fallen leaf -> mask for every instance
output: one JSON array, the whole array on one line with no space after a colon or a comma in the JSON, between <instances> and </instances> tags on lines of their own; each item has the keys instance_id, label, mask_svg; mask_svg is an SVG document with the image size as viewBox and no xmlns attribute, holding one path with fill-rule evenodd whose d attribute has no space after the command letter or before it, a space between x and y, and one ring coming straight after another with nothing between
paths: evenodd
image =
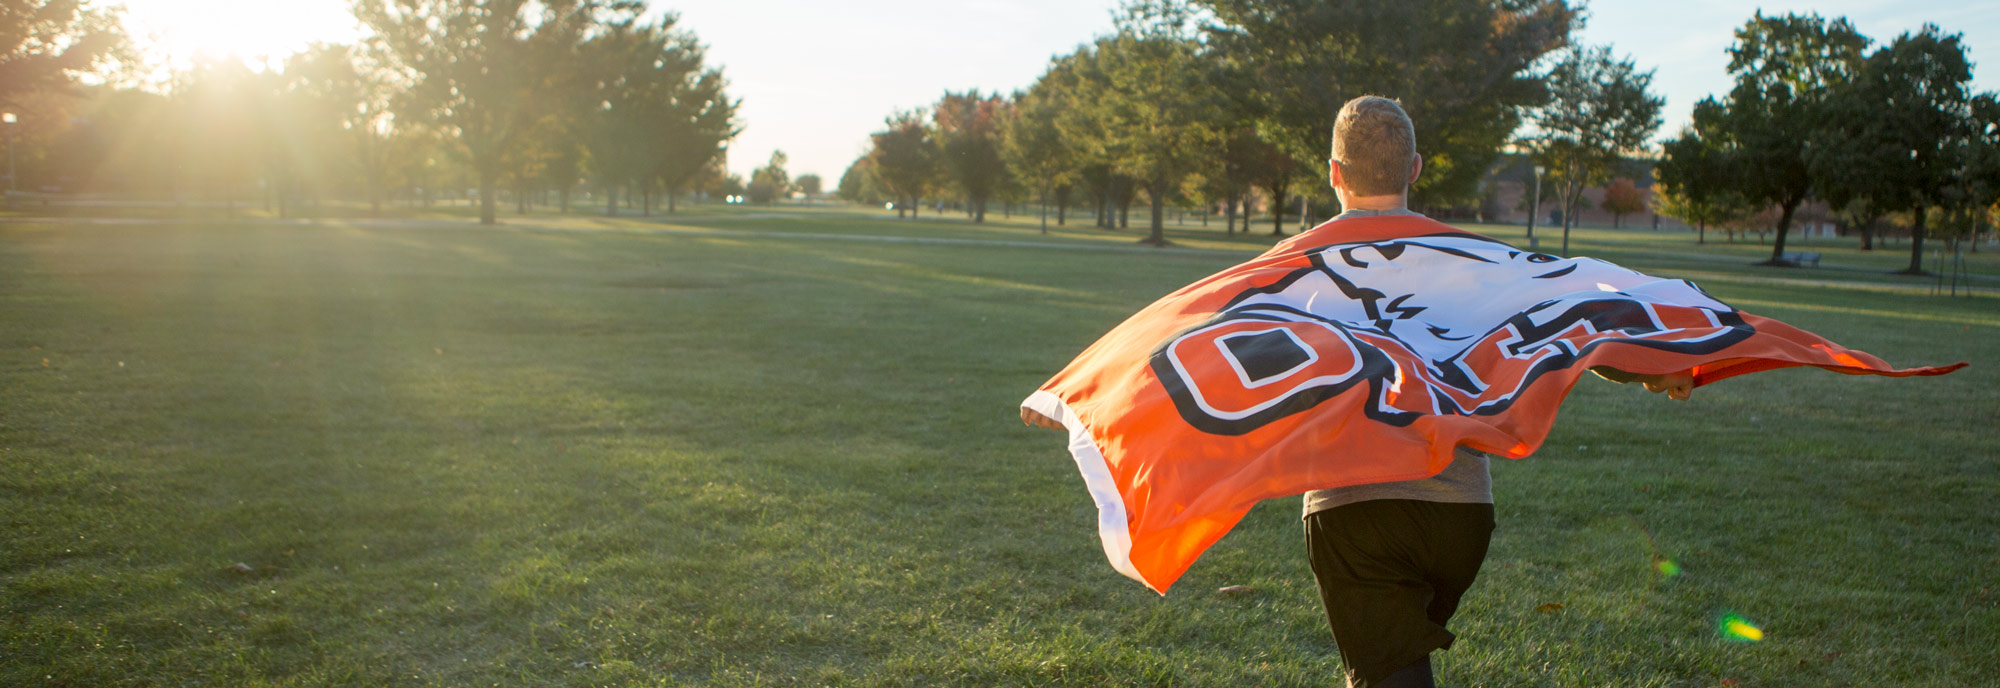
<instances>
[{"instance_id":1,"label":"fallen leaf","mask_svg":"<svg viewBox=\"0 0 2000 688\"><path fill-rule=\"evenodd\" d=\"M442 355L442 351L441 348L434 348L434 353L438 355Z\"/></svg>"},{"instance_id":2,"label":"fallen leaf","mask_svg":"<svg viewBox=\"0 0 2000 688\"><path fill-rule=\"evenodd\" d=\"M1223 587L1218 589L1217 593L1225 595L1238 595L1255 592L1256 588L1246 585L1233 585Z\"/></svg>"},{"instance_id":3,"label":"fallen leaf","mask_svg":"<svg viewBox=\"0 0 2000 688\"><path fill-rule=\"evenodd\" d=\"M1551 613L1559 611L1563 609L1566 605L1559 603L1545 603L1536 607L1535 611L1542 613Z\"/></svg>"},{"instance_id":4,"label":"fallen leaf","mask_svg":"<svg viewBox=\"0 0 2000 688\"><path fill-rule=\"evenodd\" d=\"M42 367L50 367L50 360L46 357L41 359L41 363Z\"/></svg>"},{"instance_id":5,"label":"fallen leaf","mask_svg":"<svg viewBox=\"0 0 2000 688\"><path fill-rule=\"evenodd\" d=\"M1735 679L1724 679L1721 681L1721 685L1727 687L1736 686L1740 683Z\"/></svg>"},{"instance_id":6,"label":"fallen leaf","mask_svg":"<svg viewBox=\"0 0 2000 688\"><path fill-rule=\"evenodd\" d=\"M255 573L255 569L243 562L238 562L224 568L226 570L234 573L245 574Z\"/></svg>"}]
</instances>

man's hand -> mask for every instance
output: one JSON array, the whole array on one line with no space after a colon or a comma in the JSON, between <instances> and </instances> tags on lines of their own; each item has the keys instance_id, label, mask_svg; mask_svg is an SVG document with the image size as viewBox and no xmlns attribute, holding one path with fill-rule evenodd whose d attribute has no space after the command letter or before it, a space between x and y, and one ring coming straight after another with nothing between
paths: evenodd
<instances>
[{"instance_id":1,"label":"man's hand","mask_svg":"<svg viewBox=\"0 0 2000 688\"><path fill-rule=\"evenodd\" d=\"M1649 392L1666 392L1670 399L1684 401L1689 399L1694 385L1691 372L1685 371L1661 375L1654 375L1631 373L1606 366L1595 366L1589 370L1603 378L1620 384L1635 382L1641 382Z\"/></svg>"},{"instance_id":2,"label":"man's hand","mask_svg":"<svg viewBox=\"0 0 2000 688\"><path fill-rule=\"evenodd\" d=\"M1024 407L1021 411L1021 418L1024 424L1057 430L1068 430L1065 426L1050 418L1038 412Z\"/></svg>"},{"instance_id":3,"label":"man's hand","mask_svg":"<svg viewBox=\"0 0 2000 688\"><path fill-rule=\"evenodd\" d=\"M1680 401L1689 400L1695 381L1690 373L1684 371L1670 374L1651 376L1643 376L1640 380L1649 392L1665 392L1670 399Z\"/></svg>"}]
</instances>

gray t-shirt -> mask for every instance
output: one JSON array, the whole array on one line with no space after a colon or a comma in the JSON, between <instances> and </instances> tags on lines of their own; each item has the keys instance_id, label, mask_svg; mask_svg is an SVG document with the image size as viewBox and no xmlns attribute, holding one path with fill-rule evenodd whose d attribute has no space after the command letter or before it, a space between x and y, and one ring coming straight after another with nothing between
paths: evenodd
<instances>
[{"instance_id":1,"label":"gray t-shirt","mask_svg":"<svg viewBox=\"0 0 2000 688\"><path fill-rule=\"evenodd\" d=\"M1304 511L1305 515L1347 504L1382 499L1401 499L1448 503L1493 503L1488 455L1459 446L1452 463L1436 476L1420 480L1360 485L1307 492L1304 496ZM1384 216L1415 216L1420 214L1404 209L1388 210L1348 210L1332 219L1337 220L1359 217Z\"/></svg>"}]
</instances>

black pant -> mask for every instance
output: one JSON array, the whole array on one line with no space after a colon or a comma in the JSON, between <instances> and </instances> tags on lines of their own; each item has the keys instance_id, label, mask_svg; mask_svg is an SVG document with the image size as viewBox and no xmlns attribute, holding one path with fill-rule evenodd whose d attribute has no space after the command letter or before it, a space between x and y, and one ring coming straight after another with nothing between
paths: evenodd
<instances>
[{"instance_id":1,"label":"black pant","mask_svg":"<svg viewBox=\"0 0 2000 688\"><path fill-rule=\"evenodd\" d=\"M1355 687L1370 686L1402 668L1426 659L1431 651L1448 648L1456 638L1445 626L1474 580L1486 554L1495 522L1492 504L1466 504L1397 500L1376 500L1347 504L1306 516L1305 537L1312 568L1342 660Z\"/></svg>"}]
</instances>

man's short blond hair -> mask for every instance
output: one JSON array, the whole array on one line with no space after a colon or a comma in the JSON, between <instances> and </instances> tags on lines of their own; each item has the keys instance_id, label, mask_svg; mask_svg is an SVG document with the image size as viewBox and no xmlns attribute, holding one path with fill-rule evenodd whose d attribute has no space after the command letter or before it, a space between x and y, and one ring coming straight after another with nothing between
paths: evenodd
<instances>
[{"instance_id":1,"label":"man's short blond hair","mask_svg":"<svg viewBox=\"0 0 2000 688\"><path fill-rule=\"evenodd\" d=\"M1416 156L1413 123L1397 101L1379 96L1362 96L1346 102L1337 115L1332 142L1332 156L1342 167L1342 176L1351 192L1363 196L1396 195L1406 193Z\"/></svg>"}]
</instances>

